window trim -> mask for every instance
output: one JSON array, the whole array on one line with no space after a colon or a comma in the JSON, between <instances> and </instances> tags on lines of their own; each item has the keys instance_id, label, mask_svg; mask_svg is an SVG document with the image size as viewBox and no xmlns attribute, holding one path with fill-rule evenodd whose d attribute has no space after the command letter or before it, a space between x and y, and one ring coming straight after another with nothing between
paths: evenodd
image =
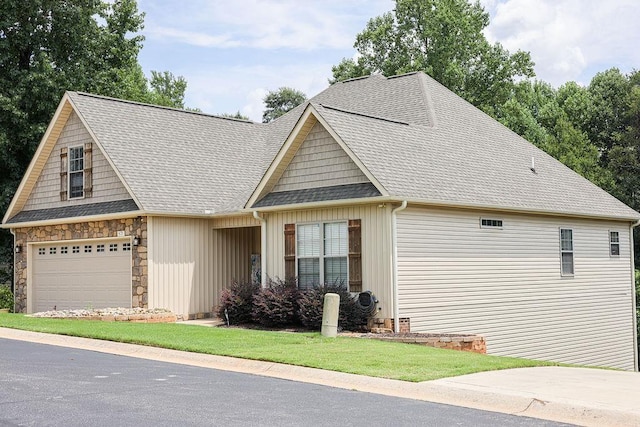
<instances>
[{"instance_id":1,"label":"window trim","mask_svg":"<svg viewBox=\"0 0 640 427\"><path fill-rule=\"evenodd\" d=\"M565 227L561 227L559 230L559 241L560 263L560 272L562 277L575 277L575 249L573 232L572 228ZM571 249L563 249L562 242L562 231L569 231L571 234ZM565 272L564 268L563 255L566 254L571 254L571 272Z\"/></svg>"},{"instance_id":2,"label":"window trim","mask_svg":"<svg viewBox=\"0 0 640 427\"><path fill-rule=\"evenodd\" d=\"M609 233L609 256L612 258L620 258L620 248L621 250L620 241L620 235L619 231L617 231L609 230L608 235ZM613 248L615 244L617 247L617 254L613 254ZM615 243L612 239L612 236L615 233L617 241L616 239Z\"/></svg>"},{"instance_id":3,"label":"window trim","mask_svg":"<svg viewBox=\"0 0 640 427\"><path fill-rule=\"evenodd\" d=\"M299 279L299 259L318 259L319 265L319 285L325 284L325 259L333 259L344 258L346 261L346 274L345 285L348 291L349 289L349 220L331 220L327 221L321 221L301 222L295 224L296 228L295 231L296 235L295 242L295 274ZM344 224L346 232L347 245L345 254L341 256L325 256L325 224ZM308 225L318 225L319 227L320 254L318 257L300 256L299 251L300 244L299 246L298 236L300 236L299 227ZM301 287L299 283L297 287Z\"/></svg>"},{"instance_id":4,"label":"window trim","mask_svg":"<svg viewBox=\"0 0 640 427\"><path fill-rule=\"evenodd\" d=\"M85 198L85 155L84 144L81 145L71 146L68 147L67 163L67 176L68 200L77 200ZM72 175L81 173L82 177L82 195L80 196L72 197L72 185L71 187ZM78 149L82 155L82 164L83 166L81 170L72 170L72 161L77 160L72 158L72 154L75 149Z\"/></svg>"}]
</instances>

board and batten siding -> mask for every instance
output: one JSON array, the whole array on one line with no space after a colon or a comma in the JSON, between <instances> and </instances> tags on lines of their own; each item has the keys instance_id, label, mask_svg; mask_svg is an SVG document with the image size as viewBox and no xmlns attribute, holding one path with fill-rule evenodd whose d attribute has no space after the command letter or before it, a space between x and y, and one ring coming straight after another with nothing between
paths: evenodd
<instances>
[{"instance_id":1,"label":"board and batten siding","mask_svg":"<svg viewBox=\"0 0 640 427\"><path fill-rule=\"evenodd\" d=\"M476 333L486 336L488 353L492 354L634 370L634 342L632 282L629 223L621 222L520 215L506 215L455 210L442 210L410 207L397 215L398 282L399 318L410 318L411 332ZM559 228L572 228L573 234L575 274L572 278L560 276ZM609 231L618 231L620 238L620 256L612 257L609 253ZM480 228L480 217L503 220L502 229Z\"/></svg>"},{"instance_id":2,"label":"board and batten siding","mask_svg":"<svg viewBox=\"0 0 640 427\"><path fill-rule=\"evenodd\" d=\"M302 144L272 191L277 192L348 184L365 183L370 181L323 126L318 122L313 127Z\"/></svg>"},{"instance_id":3,"label":"board and batten siding","mask_svg":"<svg viewBox=\"0 0 640 427\"><path fill-rule=\"evenodd\" d=\"M215 300L214 290L212 285L213 257L210 245L211 233L210 219L202 219L159 217L148 217L148 304L150 308L165 308L185 317L190 314L211 311Z\"/></svg>"},{"instance_id":4,"label":"board and batten siding","mask_svg":"<svg viewBox=\"0 0 640 427\"><path fill-rule=\"evenodd\" d=\"M210 232L212 255L211 264L213 265L212 280L214 302L212 306L217 307L222 290L229 287L235 281L251 281L251 254L260 254L261 249L260 240L260 234L261 230L259 226L250 227L228 228L215 228Z\"/></svg>"},{"instance_id":5,"label":"board and batten siding","mask_svg":"<svg viewBox=\"0 0 640 427\"><path fill-rule=\"evenodd\" d=\"M71 147L93 142L92 138L76 113L72 111L65 125L23 209L28 210L44 209L75 205L130 199L130 195L98 147L93 143L92 158L92 165L93 171L92 184L93 190L92 197L61 201L60 196L60 147Z\"/></svg>"},{"instance_id":6,"label":"board and batten siding","mask_svg":"<svg viewBox=\"0 0 640 427\"><path fill-rule=\"evenodd\" d=\"M391 257L391 219L389 206L367 205L358 205L350 207L263 213L266 220L267 228L267 275L272 278L285 278L284 247L284 224L299 224L319 222L346 221L353 219L361 219L362 275L362 290L371 290L379 301L378 307L382 309L378 313L378 317L392 317Z\"/></svg>"}]
</instances>

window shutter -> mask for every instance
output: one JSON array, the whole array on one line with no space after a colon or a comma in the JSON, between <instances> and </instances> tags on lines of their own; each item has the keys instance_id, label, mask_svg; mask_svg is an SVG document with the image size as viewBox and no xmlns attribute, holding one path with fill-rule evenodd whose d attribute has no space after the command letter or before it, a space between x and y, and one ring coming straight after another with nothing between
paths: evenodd
<instances>
[{"instance_id":1,"label":"window shutter","mask_svg":"<svg viewBox=\"0 0 640 427\"><path fill-rule=\"evenodd\" d=\"M361 219L356 219L354 220L349 220L348 225L349 247L348 261L349 263L349 290L352 292L362 292L362 272L361 249Z\"/></svg>"},{"instance_id":2,"label":"window shutter","mask_svg":"<svg viewBox=\"0 0 640 427\"><path fill-rule=\"evenodd\" d=\"M84 146L84 197L92 197L92 143L85 143Z\"/></svg>"},{"instance_id":3,"label":"window shutter","mask_svg":"<svg viewBox=\"0 0 640 427\"><path fill-rule=\"evenodd\" d=\"M60 151L60 200L63 201L67 200L67 194L68 172L67 173L68 166L68 151L67 147L62 147Z\"/></svg>"},{"instance_id":4,"label":"window shutter","mask_svg":"<svg viewBox=\"0 0 640 427\"><path fill-rule=\"evenodd\" d=\"M285 248L285 254L284 258L285 264L285 279L295 278L296 270L296 247L295 224L285 224L284 228Z\"/></svg>"}]
</instances>

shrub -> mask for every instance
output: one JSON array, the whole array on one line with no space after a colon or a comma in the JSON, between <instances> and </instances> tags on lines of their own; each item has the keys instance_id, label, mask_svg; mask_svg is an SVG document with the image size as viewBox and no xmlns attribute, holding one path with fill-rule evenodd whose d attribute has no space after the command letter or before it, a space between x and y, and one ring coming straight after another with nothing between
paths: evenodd
<instances>
[{"instance_id":1,"label":"shrub","mask_svg":"<svg viewBox=\"0 0 640 427\"><path fill-rule=\"evenodd\" d=\"M236 281L232 283L231 287L222 291L219 303L218 316L226 322L228 314L228 320L229 324L235 324L250 323L252 319L253 300L260 289L260 284L249 281Z\"/></svg>"},{"instance_id":2,"label":"shrub","mask_svg":"<svg viewBox=\"0 0 640 427\"><path fill-rule=\"evenodd\" d=\"M369 320L376 311L371 311L363 310L357 302L357 298L352 296L345 286L340 283L335 283L314 287L312 290L304 291L299 300L299 306L298 315L302 324L311 329L320 329L322 324L324 297L325 293L337 293L340 297L338 328L341 330L347 330L356 331L366 329Z\"/></svg>"},{"instance_id":3,"label":"shrub","mask_svg":"<svg viewBox=\"0 0 640 427\"><path fill-rule=\"evenodd\" d=\"M297 287L297 283L295 279L279 280L269 280L268 286L260 290L253 300L253 308L252 317L255 322L266 327L277 327L286 326L298 323L297 313L298 311L298 301L300 294Z\"/></svg>"},{"instance_id":4,"label":"shrub","mask_svg":"<svg viewBox=\"0 0 640 427\"><path fill-rule=\"evenodd\" d=\"M0 285L0 309L6 309L13 310L14 306L14 297L9 286L4 285Z\"/></svg>"}]
</instances>

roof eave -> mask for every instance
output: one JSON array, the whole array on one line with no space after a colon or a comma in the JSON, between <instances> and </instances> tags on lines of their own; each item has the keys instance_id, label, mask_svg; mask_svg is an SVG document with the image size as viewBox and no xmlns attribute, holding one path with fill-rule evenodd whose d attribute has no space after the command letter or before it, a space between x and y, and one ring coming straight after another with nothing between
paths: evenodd
<instances>
[{"instance_id":1,"label":"roof eave","mask_svg":"<svg viewBox=\"0 0 640 427\"><path fill-rule=\"evenodd\" d=\"M124 218L133 218L144 215L143 211L137 211L117 212L113 213L96 215L82 216L35 221L29 221L17 223L4 223L0 225L0 229L12 229L28 227L35 227L60 224L62 223L66 224L96 221L101 221Z\"/></svg>"},{"instance_id":2,"label":"roof eave","mask_svg":"<svg viewBox=\"0 0 640 427\"><path fill-rule=\"evenodd\" d=\"M406 200L409 204L440 208L449 208L508 213L571 218L576 218L619 221L626 222L636 222L640 220L640 213L637 217L610 215L592 214L577 212L562 212L540 209L495 206L478 204L447 202L413 198L406 198L395 196L386 196L382 196L353 199L332 200L324 201L272 206L257 208L247 208L239 212L250 213L254 211L263 212L285 211L292 210L315 209L330 207L338 207L356 204L395 203L400 203Z\"/></svg>"},{"instance_id":3,"label":"roof eave","mask_svg":"<svg viewBox=\"0 0 640 427\"><path fill-rule=\"evenodd\" d=\"M640 213L636 216L613 215L567 211L563 212L541 209L524 208L477 204L449 202L438 201L434 200L396 197L391 198L398 202L406 200L409 203L427 206L463 209L482 210L509 213L539 215L559 217L607 220L630 222L635 222L640 220Z\"/></svg>"}]
</instances>

